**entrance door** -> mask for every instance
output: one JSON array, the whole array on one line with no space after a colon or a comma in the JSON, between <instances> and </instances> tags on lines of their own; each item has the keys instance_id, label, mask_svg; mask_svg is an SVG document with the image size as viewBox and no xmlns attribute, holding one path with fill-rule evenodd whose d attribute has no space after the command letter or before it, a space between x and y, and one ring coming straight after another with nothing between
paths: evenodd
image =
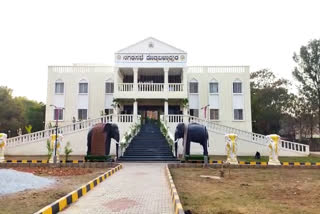
<instances>
[{"instance_id":1,"label":"entrance door","mask_svg":"<svg viewBox=\"0 0 320 214\"><path fill-rule=\"evenodd\" d=\"M138 114L141 115L141 118L143 122L144 123L146 119L160 120L160 115L163 114L163 106L150 106L144 105L142 106L138 106Z\"/></svg>"}]
</instances>

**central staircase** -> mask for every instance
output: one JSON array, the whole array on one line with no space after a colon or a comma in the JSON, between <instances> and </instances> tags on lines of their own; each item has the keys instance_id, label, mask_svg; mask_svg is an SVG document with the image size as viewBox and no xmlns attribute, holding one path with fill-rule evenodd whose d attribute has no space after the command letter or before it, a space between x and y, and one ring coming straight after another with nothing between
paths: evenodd
<instances>
[{"instance_id":1,"label":"central staircase","mask_svg":"<svg viewBox=\"0 0 320 214\"><path fill-rule=\"evenodd\" d=\"M149 121L141 127L140 132L133 138L128 147L125 151L122 157L119 158L120 161L178 161L173 155L170 147L165 138L162 134L159 127L156 123Z\"/></svg>"}]
</instances>

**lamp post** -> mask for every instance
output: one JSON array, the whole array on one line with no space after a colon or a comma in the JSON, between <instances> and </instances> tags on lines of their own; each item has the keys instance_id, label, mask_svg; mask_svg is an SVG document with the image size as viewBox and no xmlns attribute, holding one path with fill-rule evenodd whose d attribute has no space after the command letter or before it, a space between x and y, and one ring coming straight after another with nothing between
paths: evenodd
<instances>
[{"instance_id":1,"label":"lamp post","mask_svg":"<svg viewBox=\"0 0 320 214\"><path fill-rule=\"evenodd\" d=\"M50 107L54 107L54 110L56 110L55 115L56 120L55 133L55 138L54 153L54 157L53 159L55 165L57 161L56 153L57 147L57 145L58 131L58 127L59 111L57 110L64 110L64 108L59 108L56 106L52 104L51 103Z\"/></svg>"}]
</instances>

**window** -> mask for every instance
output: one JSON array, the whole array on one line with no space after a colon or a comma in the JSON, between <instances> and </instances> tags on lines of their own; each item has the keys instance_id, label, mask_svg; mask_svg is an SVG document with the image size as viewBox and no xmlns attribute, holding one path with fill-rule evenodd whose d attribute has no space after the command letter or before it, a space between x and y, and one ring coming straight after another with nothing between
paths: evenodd
<instances>
[{"instance_id":1,"label":"window","mask_svg":"<svg viewBox=\"0 0 320 214\"><path fill-rule=\"evenodd\" d=\"M87 94L88 92L88 83L84 82L80 82L79 85L79 93L82 94Z\"/></svg>"},{"instance_id":2,"label":"window","mask_svg":"<svg viewBox=\"0 0 320 214\"><path fill-rule=\"evenodd\" d=\"M188 92L193 93L198 93L198 82L191 82L189 83L190 91Z\"/></svg>"},{"instance_id":3,"label":"window","mask_svg":"<svg viewBox=\"0 0 320 214\"><path fill-rule=\"evenodd\" d=\"M87 109L78 109L78 120L87 120Z\"/></svg>"},{"instance_id":4,"label":"window","mask_svg":"<svg viewBox=\"0 0 320 214\"><path fill-rule=\"evenodd\" d=\"M64 83L59 81L58 83L58 80L55 84L55 93L58 94L63 94L64 92Z\"/></svg>"},{"instance_id":5,"label":"window","mask_svg":"<svg viewBox=\"0 0 320 214\"><path fill-rule=\"evenodd\" d=\"M209 85L209 92L212 93L219 93L218 84L217 82L210 82Z\"/></svg>"},{"instance_id":6,"label":"window","mask_svg":"<svg viewBox=\"0 0 320 214\"><path fill-rule=\"evenodd\" d=\"M234 109L234 120L243 120L243 109Z\"/></svg>"},{"instance_id":7,"label":"window","mask_svg":"<svg viewBox=\"0 0 320 214\"><path fill-rule=\"evenodd\" d=\"M105 85L105 93L114 93L114 83L112 82L106 82Z\"/></svg>"},{"instance_id":8,"label":"window","mask_svg":"<svg viewBox=\"0 0 320 214\"><path fill-rule=\"evenodd\" d=\"M197 109L190 109L190 115L195 117L199 117L199 110Z\"/></svg>"},{"instance_id":9,"label":"window","mask_svg":"<svg viewBox=\"0 0 320 214\"><path fill-rule=\"evenodd\" d=\"M105 115L108 115L113 114L113 109L105 109Z\"/></svg>"},{"instance_id":10,"label":"window","mask_svg":"<svg viewBox=\"0 0 320 214\"><path fill-rule=\"evenodd\" d=\"M54 115L53 116L54 120L63 120L63 109L54 109Z\"/></svg>"},{"instance_id":11,"label":"window","mask_svg":"<svg viewBox=\"0 0 320 214\"><path fill-rule=\"evenodd\" d=\"M233 82L233 93L242 93L242 83L240 82Z\"/></svg>"},{"instance_id":12,"label":"window","mask_svg":"<svg viewBox=\"0 0 320 214\"><path fill-rule=\"evenodd\" d=\"M219 109L210 109L210 120L219 120Z\"/></svg>"}]
</instances>

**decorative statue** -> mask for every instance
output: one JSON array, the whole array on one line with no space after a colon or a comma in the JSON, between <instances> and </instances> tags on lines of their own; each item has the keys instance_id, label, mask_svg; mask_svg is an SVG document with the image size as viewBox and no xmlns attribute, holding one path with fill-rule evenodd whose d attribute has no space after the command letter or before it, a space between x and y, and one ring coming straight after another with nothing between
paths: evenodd
<instances>
[{"instance_id":1,"label":"decorative statue","mask_svg":"<svg viewBox=\"0 0 320 214\"><path fill-rule=\"evenodd\" d=\"M269 160L268 164L271 165L281 165L281 164L278 158L279 152L279 148L280 148L279 144L280 140L280 136L275 134L270 135L266 136L267 144L268 142L268 148L270 149Z\"/></svg>"},{"instance_id":2,"label":"decorative statue","mask_svg":"<svg viewBox=\"0 0 320 214\"><path fill-rule=\"evenodd\" d=\"M176 128L175 133L175 154L177 158L177 151L178 147L177 140L181 138L183 138L183 144L184 148L183 152L184 156L186 155L190 155L190 142L196 142L201 144L203 148L203 154L204 156L208 156L208 152L207 147L209 146L208 141L208 134L207 130L205 126L197 123L191 123L187 125L183 123L179 123Z\"/></svg>"},{"instance_id":3,"label":"decorative statue","mask_svg":"<svg viewBox=\"0 0 320 214\"><path fill-rule=\"evenodd\" d=\"M96 156L107 156L110 154L111 138L113 138L117 142L119 142L119 130L117 125L115 124L108 123L104 124L103 123L99 123L92 127L89 131L87 138L87 155ZM116 145L116 153L118 159L118 143Z\"/></svg>"},{"instance_id":4,"label":"decorative statue","mask_svg":"<svg viewBox=\"0 0 320 214\"><path fill-rule=\"evenodd\" d=\"M225 162L232 164L238 164L237 155L238 144L237 143L238 136L235 134L226 134L225 137L226 145L227 161Z\"/></svg>"},{"instance_id":5,"label":"decorative statue","mask_svg":"<svg viewBox=\"0 0 320 214\"><path fill-rule=\"evenodd\" d=\"M63 136L62 134L58 134L57 137L58 135L57 140L57 144L55 148L56 138L56 134L52 134L50 140L51 138L50 145L52 150L53 148L53 152L49 161L49 163L54 163L54 154L56 154L56 159L58 164L60 161L60 155L61 147ZM55 151L56 148L56 153Z\"/></svg>"},{"instance_id":6,"label":"decorative statue","mask_svg":"<svg viewBox=\"0 0 320 214\"><path fill-rule=\"evenodd\" d=\"M6 144L7 136L6 134L2 133L0 133L0 163L4 162L5 161L4 154Z\"/></svg>"}]
</instances>

